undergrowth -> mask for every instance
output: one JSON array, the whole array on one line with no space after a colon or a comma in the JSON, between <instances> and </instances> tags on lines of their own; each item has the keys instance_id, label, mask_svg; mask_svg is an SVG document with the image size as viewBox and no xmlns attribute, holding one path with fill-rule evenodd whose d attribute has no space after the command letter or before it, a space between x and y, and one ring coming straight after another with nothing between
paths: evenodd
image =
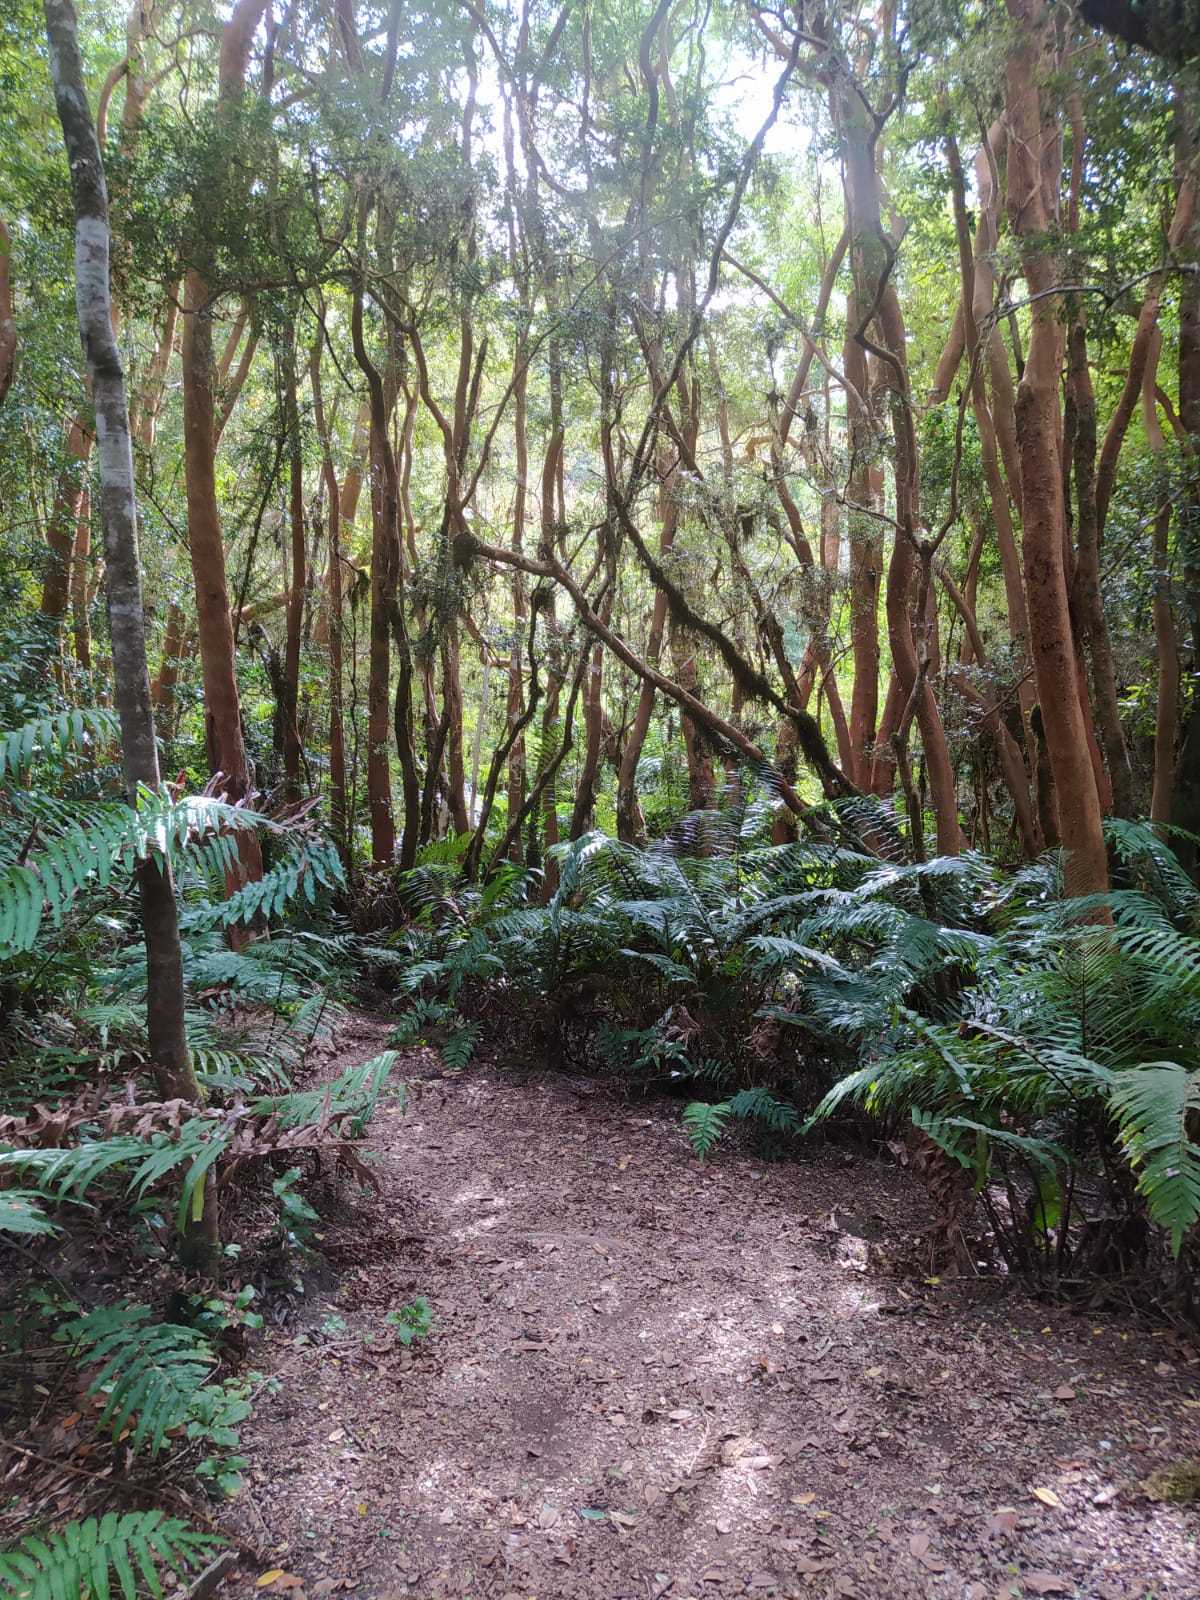
<instances>
[{"instance_id":1,"label":"undergrowth","mask_svg":"<svg viewBox=\"0 0 1200 1600\"><path fill-rule=\"evenodd\" d=\"M594 832L552 852L557 881L507 865L481 890L462 883L452 851L433 852L400 881L412 919L375 958L403 997L397 1041L437 1044L448 1067L465 1065L487 1017L492 1042L510 1036L549 1065L613 1071L687 1099L681 1121L698 1159L709 1160L729 1127L747 1122L775 1141L810 1135L857 1107L923 1174L937 1211L931 1266L1017 1273L1048 1283L1151 1267L1166 1291L1188 1299L1200 1206L1200 937L1200 896L1169 848L1149 826L1117 820L1106 824L1118 887L1101 898L1066 900L1055 855L1011 874L980 854L894 864L855 846L834 812L825 835L782 845L763 844L760 815L707 817L700 849L688 834L641 850Z\"/></svg>"}]
</instances>

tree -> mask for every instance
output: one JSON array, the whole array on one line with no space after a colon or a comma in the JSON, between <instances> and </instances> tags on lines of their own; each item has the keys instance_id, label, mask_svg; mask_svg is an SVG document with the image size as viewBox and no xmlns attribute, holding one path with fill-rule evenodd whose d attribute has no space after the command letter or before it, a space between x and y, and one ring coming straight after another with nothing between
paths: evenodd
<instances>
[{"instance_id":1,"label":"tree","mask_svg":"<svg viewBox=\"0 0 1200 1600\"><path fill-rule=\"evenodd\" d=\"M106 561L106 587L126 794L135 807L143 786L158 789L160 778L146 651L132 448L123 366L114 332L109 274L110 236L104 168L89 105L76 36L76 19L71 0L44 0L53 87L67 152L75 212L75 277L79 329L91 383L98 448ZM168 863L149 857L138 864L137 879L147 960L147 1030L155 1076L163 1099L201 1100L185 1032L182 958L175 891ZM189 1235L189 1257L202 1271L212 1268L217 1238L215 1193L210 1192L204 1213Z\"/></svg>"}]
</instances>

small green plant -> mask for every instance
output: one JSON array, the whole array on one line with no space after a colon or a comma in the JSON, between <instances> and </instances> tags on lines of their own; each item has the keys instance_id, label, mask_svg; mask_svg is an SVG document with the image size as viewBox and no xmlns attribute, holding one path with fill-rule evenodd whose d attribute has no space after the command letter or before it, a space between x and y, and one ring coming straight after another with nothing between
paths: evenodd
<instances>
[{"instance_id":1,"label":"small green plant","mask_svg":"<svg viewBox=\"0 0 1200 1600\"><path fill-rule=\"evenodd\" d=\"M348 1324L345 1318L335 1313L330 1313L323 1318L320 1329L323 1336L332 1339L340 1338L348 1332Z\"/></svg>"},{"instance_id":2,"label":"small green plant","mask_svg":"<svg viewBox=\"0 0 1200 1600\"><path fill-rule=\"evenodd\" d=\"M405 1347L409 1347L429 1336L433 1327L433 1311L425 1297L417 1297L412 1301L386 1315L385 1321L393 1329L396 1342Z\"/></svg>"},{"instance_id":3,"label":"small green plant","mask_svg":"<svg viewBox=\"0 0 1200 1600\"><path fill-rule=\"evenodd\" d=\"M320 1216L296 1188L302 1176L300 1168L292 1168L273 1182L272 1189L279 1206L279 1231L283 1242L288 1249L303 1260L308 1259L315 1253L313 1241L319 1237L316 1231L320 1224Z\"/></svg>"},{"instance_id":4,"label":"small green plant","mask_svg":"<svg viewBox=\"0 0 1200 1600\"><path fill-rule=\"evenodd\" d=\"M242 1487L242 1473L248 1459L240 1454L240 1426L252 1415L251 1388L258 1374L249 1374L245 1379L232 1379L200 1389L192 1398L186 1436L189 1441L201 1443L209 1452L202 1457L196 1468L196 1476L221 1498L232 1498Z\"/></svg>"},{"instance_id":5,"label":"small green plant","mask_svg":"<svg viewBox=\"0 0 1200 1600\"><path fill-rule=\"evenodd\" d=\"M441 1055L445 1067L452 1071L462 1070L470 1063L481 1031L479 1024L472 1022L460 1022L449 1035L441 1047Z\"/></svg>"},{"instance_id":6,"label":"small green plant","mask_svg":"<svg viewBox=\"0 0 1200 1600\"><path fill-rule=\"evenodd\" d=\"M252 1309L257 1293L253 1285L246 1284L236 1291L205 1298L197 1296L189 1297L189 1321L197 1330L214 1339L236 1328L259 1332L264 1325L262 1315Z\"/></svg>"}]
</instances>

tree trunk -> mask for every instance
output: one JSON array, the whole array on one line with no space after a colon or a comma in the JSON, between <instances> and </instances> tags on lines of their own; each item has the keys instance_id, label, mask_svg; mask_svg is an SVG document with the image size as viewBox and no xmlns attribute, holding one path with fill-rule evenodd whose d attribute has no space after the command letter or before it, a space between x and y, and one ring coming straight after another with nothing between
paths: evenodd
<instances>
[{"instance_id":1,"label":"tree trunk","mask_svg":"<svg viewBox=\"0 0 1200 1600\"><path fill-rule=\"evenodd\" d=\"M139 785L159 786L159 770L147 664L131 439L123 367L111 323L108 204L101 156L89 108L70 0L44 0L53 88L68 154L75 207L75 263L77 311L98 425L101 510L107 565L107 596L125 784L130 804L135 804ZM138 864L137 875L147 956L147 1026L152 1064L160 1096L198 1103L201 1099L185 1036L182 958L175 894L168 862L148 859ZM209 1182L203 1214L186 1238L190 1264L207 1272L215 1269L218 1244L215 1192Z\"/></svg>"},{"instance_id":2,"label":"tree trunk","mask_svg":"<svg viewBox=\"0 0 1200 1600\"><path fill-rule=\"evenodd\" d=\"M1008 157L1008 204L1029 293L1038 297L1031 309L1030 343L1015 409L1022 497L1023 548L1032 654L1047 752L1056 790L1059 834L1066 853L1066 884L1070 895L1085 895L1107 891L1108 874L1100 808L1082 710L1076 691L1077 663L1070 619L1064 557L1065 526L1059 441L1058 398L1062 360L1061 297L1051 292L1061 277L1049 240L1054 222L1043 194L1044 129L1038 84L1040 66L1038 41L1043 25L1042 0L1008 0L1009 10L1021 33L1006 62L1005 97L1010 138Z\"/></svg>"},{"instance_id":3,"label":"tree trunk","mask_svg":"<svg viewBox=\"0 0 1200 1600\"><path fill-rule=\"evenodd\" d=\"M290 566L284 659L283 751L285 798L294 803L301 798L301 770L303 755L299 723L300 662L307 581L307 551L305 533L302 447L297 389L299 381L295 350L294 309L289 313L283 353L282 372L285 423L288 435L289 479Z\"/></svg>"},{"instance_id":4,"label":"tree trunk","mask_svg":"<svg viewBox=\"0 0 1200 1600\"><path fill-rule=\"evenodd\" d=\"M1192 273L1182 277L1179 299L1178 371L1179 424L1184 445L1185 483L1178 514L1178 538L1181 587L1191 646L1191 675L1194 679L1200 667L1200 456L1196 442L1200 437L1200 274ZM1193 686L1184 723L1172 807L1174 824L1191 833L1200 833L1200 694ZM1195 178L1197 160L1197 93L1189 87L1177 96L1177 164L1179 185ZM1180 251L1184 260L1195 261L1200 257L1200 222L1193 216ZM1179 856L1194 871L1200 864L1200 853L1188 838L1178 839Z\"/></svg>"},{"instance_id":5,"label":"tree trunk","mask_svg":"<svg viewBox=\"0 0 1200 1600\"><path fill-rule=\"evenodd\" d=\"M10 388L15 370L17 337L12 289L11 268L11 235L5 223L0 219L0 406L2 406Z\"/></svg>"},{"instance_id":6,"label":"tree trunk","mask_svg":"<svg viewBox=\"0 0 1200 1600\"><path fill-rule=\"evenodd\" d=\"M1172 791L1174 781L1180 675L1177 633L1171 597L1169 541L1171 501L1165 480L1166 445L1158 415L1155 393L1161 336L1156 328L1149 344L1143 375L1142 395L1144 428L1150 452L1165 474L1161 497L1155 516L1152 547L1154 599L1153 614L1158 671L1151 820L1157 824L1170 824Z\"/></svg>"},{"instance_id":7,"label":"tree trunk","mask_svg":"<svg viewBox=\"0 0 1200 1600\"><path fill-rule=\"evenodd\" d=\"M329 756L330 774L330 827L344 865L349 869L352 859L347 788L343 683L343 631L341 559L341 521L343 504L333 460L328 423L324 407L321 374L322 341L319 337L313 347L310 371L315 425L322 454L322 474L327 509L328 555L325 583L330 686Z\"/></svg>"},{"instance_id":8,"label":"tree trunk","mask_svg":"<svg viewBox=\"0 0 1200 1600\"><path fill-rule=\"evenodd\" d=\"M213 241L201 238L193 242L193 259L184 279L182 366L185 468L189 545L197 609L197 630L205 697L206 741L211 772L221 775L223 793L235 801L249 797L254 787L243 736L234 634L215 478L215 422L212 332L213 302L209 287ZM238 0L221 34L218 86L218 115L227 114L242 96L252 40L269 0ZM240 870L231 877L231 887L261 877L262 863L257 837L244 829L239 834Z\"/></svg>"}]
</instances>

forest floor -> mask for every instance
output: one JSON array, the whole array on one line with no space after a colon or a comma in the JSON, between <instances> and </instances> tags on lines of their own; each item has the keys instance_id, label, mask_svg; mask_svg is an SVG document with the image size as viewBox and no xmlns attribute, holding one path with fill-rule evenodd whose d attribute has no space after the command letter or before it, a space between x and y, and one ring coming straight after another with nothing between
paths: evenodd
<instances>
[{"instance_id":1,"label":"forest floor","mask_svg":"<svg viewBox=\"0 0 1200 1600\"><path fill-rule=\"evenodd\" d=\"M344 1201L323 1238L329 1271L267 1337L254 1362L280 1385L246 1430L252 1472L229 1520L269 1561L234 1573L223 1594L491 1600L698 1600L736 1595L982 1599L1059 1593L1094 1600L1196 1600L1200 1593L1200 1508L1154 1500L1153 1473L1200 1452L1200 1357L1185 1340L1118 1313L1038 1304L1014 1292L898 1274L885 1263L907 1248L894 1223L920 1204L915 1180L888 1162L814 1143L796 1158L773 1163L731 1140L703 1167L689 1154L676 1103L622 1099L609 1085L564 1074L516 1075L487 1066L445 1076L429 1053L405 1061L409 1106L383 1102L371 1131L379 1191ZM331 1072L369 1057L385 1042L386 1025L356 1017L342 1030ZM433 1332L405 1351L384 1317L420 1295L433 1307Z\"/></svg>"}]
</instances>

